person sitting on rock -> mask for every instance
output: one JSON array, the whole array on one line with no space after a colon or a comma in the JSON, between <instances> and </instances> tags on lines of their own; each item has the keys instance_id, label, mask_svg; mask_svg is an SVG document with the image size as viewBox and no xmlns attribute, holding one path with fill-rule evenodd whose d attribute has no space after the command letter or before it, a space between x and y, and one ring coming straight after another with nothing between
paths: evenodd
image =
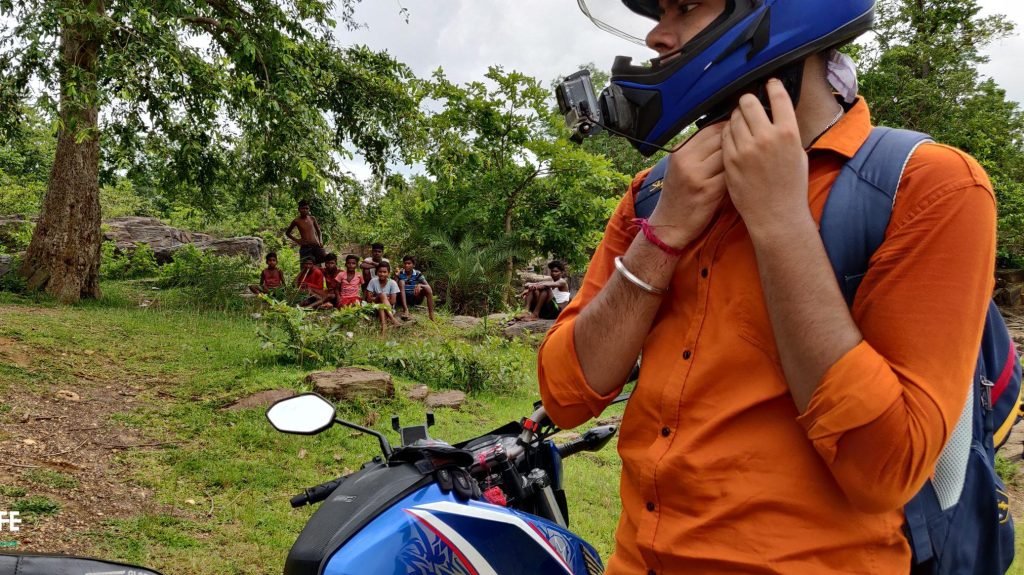
<instances>
[{"instance_id":1,"label":"person sitting on rock","mask_svg":"<svg viewBox=\"0 0 1024 575\"><path fill-rule=\"evenodd\" d=\"M425 299L428 309L429 319L434 322L434 303L432 289L425 277L420 271L415 269L417 260L414 256L408 255L403 258L403 269L396 275L400 290L400 294L404 317L409 317L409 306L420 305Z\"/></svg>"},{"instance_id":2,"label":"person sitting on rock","mask_svg":"<svg viewBox=\"0 0 1024 575\"><path fill-rule=\"evenodd\" d=\"M338 274L339 288L339 307L344 307L361 304L362 299L361 294L361 290L364 283L362 274L358 270L360 262L360 258L353 254L346 255L345 266L346 269Z\"/></svg>"},{"instance_id":3,"label":"person sitting on rock","mask_svg":"<svg viewBox=\"0 0 1024 575\"><path fill-rule=\"evenodd\" d=\"M308 202L304 200L298 203L299 216L291 222L285 233L287 238L299 246L299 252L300 258L312 257L316 265L321 264L326 254L323 246L321 230L315 217L311 215L310 206ZM297 228L299 232L299 237L294 236L292 231Z\"/></svg>"},{"instance_id":4,"label":"person sitting on rock","mask_svg":"<svg viewBox=\"0 0 1024 575\"><path fill-rule=\"evenodd\" d=\"M564 264L557 259L548 264L551 280L547 281L527 283L524 290L519 296L524 298L527 309L527 313L519 318L530 322L539 319L555 320L570 298L569 286L564 276L565 272Z\"/></svg>"},{"instance_id":5,"label":"person sitting on rock","mask_svg":"<svg viewBox=\"0 0 1024 575\"><path fill-rule=\"evenodd\" d=\"M382 334L385 334L388 324L396 326L400 325L393 313L400 290L395 280L390 279L391 271L390 263L383 261L376 268L376 277L369 282L366 287L367 294L366 298L369 303L381 305L378 312L381 323Z\"/></svg>"},{"instance_id":6,"label":"person sitting on rock","mask_svg":"<svg viewBox=\"0 0 1024 575\"><path fill-rule=\"evenodd\" d=\"M278 295L285 283L285 278L281 269L277 268L278 259L276 252L269 252L266 256L266 260L267 268L262 271L260 277L260 283L257 285L250 285L249 290L254 294L263 294Z\"/></svg>"},{"instance_id":7,"label":"person sitting on rock","mask_svg":"<svg viewBox=\"0 0 1024 575\"><path fill-rule=\"evenodd\" d=\"M295 280L295 287L308 296L300 302L300 306L305 307L318 307L326 298L326 293L323 274L319 267L315 266L315 259L311 256L307 256L301 260L301 269Z\"/></svg>"},{"instance_id":8,"label":"person sitting on rock","mask_svg":"<svg viewBox=\"0 0 1024 575\"><path fill-rule=\"evenodd\" d=\"M323 272L325 284L325 295L324 300L318 307L318 309L332 309L340 307L339 295L341 270L337 267L337 255L330 253L325 256L323 266Z\"/></svg>"}]
</instances>

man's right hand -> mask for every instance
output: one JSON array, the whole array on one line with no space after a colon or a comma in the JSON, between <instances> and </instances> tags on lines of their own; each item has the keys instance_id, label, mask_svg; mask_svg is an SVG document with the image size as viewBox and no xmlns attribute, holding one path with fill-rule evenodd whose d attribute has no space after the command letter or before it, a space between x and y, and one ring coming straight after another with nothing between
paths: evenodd
<instances>
[{"instance_id":1,"label":"man's right hand","mask_svg":"<svg viewBox=\"0 0 1024 575\"><path fill-rule=\"evenodd\" d=\"M659 202L649 220L659 238L670 246L676 248L684 248L704 231L726 193L725 173L722 148L722 132L726 123L717 123L705 128L695 135L680 149L671 154Z\"/></svg>"}]
</instances>

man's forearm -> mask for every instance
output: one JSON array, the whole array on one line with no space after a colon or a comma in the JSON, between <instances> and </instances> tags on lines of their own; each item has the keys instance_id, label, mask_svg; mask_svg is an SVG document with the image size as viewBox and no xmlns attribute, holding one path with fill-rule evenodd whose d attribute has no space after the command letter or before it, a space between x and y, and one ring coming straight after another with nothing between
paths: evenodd
<instances>
[{"instance_id":1,"label":"man's forearm","mask_svg":"<svg viewBox=\"0 0 1024 575\"><path fill-rule=\"evenodd\" d=\"M809 216L801 224L759 234L751 230L764 295L785 376L798 409L801 413L805 411L819 383L832 365L860 343L862 336L853 319L835 279L834 273L814 222Z\"/></svg>"},{"instance_id":2,"label":"man's forearm","mask_svg":"<svg viewBox=\"0 0 1024 575\"><path fill-rule=\"evenodd\" d=\"M617 272L613 272L608 281L597 296L582 310L575 323L574 336L577 356L588 385L599 395L605 395L622 385L634 367L655 316L664 296L651 294L634 285ZM638 236L623 257L623 263L629 271L654 287L667 289L678 261L678 257L670 256Z\"/></svg>"}]
</instances>

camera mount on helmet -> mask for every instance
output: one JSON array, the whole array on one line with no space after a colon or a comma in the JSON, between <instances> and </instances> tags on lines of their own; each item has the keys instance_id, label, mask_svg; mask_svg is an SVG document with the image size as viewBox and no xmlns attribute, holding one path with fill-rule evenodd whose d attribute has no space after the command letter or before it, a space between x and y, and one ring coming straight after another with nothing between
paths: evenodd
<instances>
[{"instance_id":1,"label":"camera mount on helmet","mask_svg":"<svg viewBox=\"0 0 1024 575\"><path fill-rule=\"evenodd\" d=\"M603 130L628 138L641 153L649 157L691 124L706 125L727 117L742 93L762 94L764 81L773 76L781 78L796 103L799 96L804 62L809 56L848 43L871 28L874 17L874 0L726 0L723 13L677 51L654 59L644 65L636 65L630 57L618 56L612 67L611 84L597 96L587 73L572 74L556 88L560 108L577 141ZM612 0L577 0L583 12L600 28L636 42L638 36L611 25L591 4L601 4L605 11ZM662 12L660 0L621 0L619 7L627 16L638 15L650 21L660 19Z\"/></svg>"}]
</instances>

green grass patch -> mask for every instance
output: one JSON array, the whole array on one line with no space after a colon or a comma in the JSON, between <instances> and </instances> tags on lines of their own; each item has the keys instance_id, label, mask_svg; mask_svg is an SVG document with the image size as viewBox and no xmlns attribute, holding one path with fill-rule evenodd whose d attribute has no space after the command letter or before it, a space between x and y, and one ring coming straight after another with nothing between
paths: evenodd
<instances>
[{"instance_id":1,"label":"green grass patch","mask_svg":"<svg viewBox=\"0 0 1024 575\"><path fill-rule=\"evenodd\" d=\"M19 498L15 503L11 505L11 510L17 511L30 519L34 516L56 515L61 509L60 504L44 496L35 495L23 498Z\"/></svg>"},{"instance_id":2,"label":"green grass patch","mask_svg":"<svg viewBox=\"0 0 1024 575\"><path fill-rule=\"evenodd\" d=\"M27 490L21 487L15 486L0 485L0 496L8 497L13 498L19 498L27 496Z\"/></svg>"},{"instance_id":3,"label":"green grass patch","mask_svg":"<svg viewBox=\"0 0 1024 575\"><path fill-rule=\"evenodd\" d=\"M42 469L34 469L29 471L23 476L30 482L36 484L55 489L76 489L79 485L78 480L68 475L50 470Z\"/></svg>"}]
</instances>

